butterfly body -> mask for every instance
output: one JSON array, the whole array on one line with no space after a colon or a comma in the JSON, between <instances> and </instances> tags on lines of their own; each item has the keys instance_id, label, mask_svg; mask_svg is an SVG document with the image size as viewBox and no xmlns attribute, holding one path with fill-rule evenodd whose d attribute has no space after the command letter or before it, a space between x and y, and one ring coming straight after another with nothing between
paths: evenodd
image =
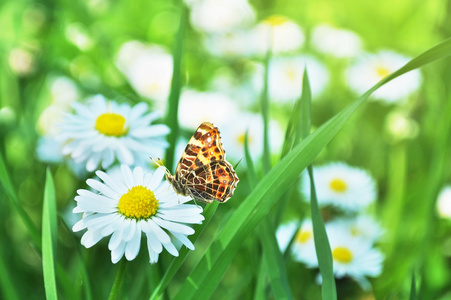
<instances>
[{"instance_id":1,"label":"butterfly body","mask_svg":"<svg viewBox=\"0 0 451 300\"><path fill-rule=\"evenodd\" d=\"M239 180L232 166L225 158L225 153L220 138L219 130L211 122L204 122L198 128L188 143L177 166L174 177L168 173L167 178L176 192L182 195L189 196L202 202L210 203L214 201L225 202L232 196Z\"/></svg>"}]
</instances>

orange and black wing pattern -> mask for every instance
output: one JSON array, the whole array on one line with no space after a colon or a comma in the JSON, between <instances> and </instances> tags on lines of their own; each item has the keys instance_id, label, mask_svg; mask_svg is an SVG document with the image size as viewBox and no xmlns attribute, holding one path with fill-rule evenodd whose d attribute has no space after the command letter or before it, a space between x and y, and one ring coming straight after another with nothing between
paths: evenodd
<instances>
[{"instance_id":1,"label":"orange and black wing pattern","mask_svg":"<svg viewBox=\"0 0 451 300\"><path fill-rule=\"evenodd\" d=\"M204 202L210 203L215 200L221 202L226 202L233 194L239 180L231 164L225 160L225 152L222 145L218 128L209 122L204 122L198 128L188 143L182 156L177 166L173 180L179 186L175 190L179 190L182 194L191 196L197 200Z\"/></svg>"}]
</instances>

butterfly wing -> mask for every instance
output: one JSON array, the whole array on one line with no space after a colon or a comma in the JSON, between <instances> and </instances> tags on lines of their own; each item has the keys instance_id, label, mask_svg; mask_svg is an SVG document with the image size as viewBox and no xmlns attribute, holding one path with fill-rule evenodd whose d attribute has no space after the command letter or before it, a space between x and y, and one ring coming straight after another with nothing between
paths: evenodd
<instances>
[{"instance_id":1,"label":"butterfly wing","mask_svg":"<svg viewBox=\"0 0 451 300\"><path fill-rule=\"evenodd\" d=\"M211 122L203 122L197 129L189 141L181 158L177 166L175 174L177 180L182 181L186 174L190 172L206 165L213 161L221 160L225 159L225 154L220 137L219 130Z\"/></svg>"},{"instance_id":2,"label":"butterfly wing","mask_svg":"<svg viewBox=\"0 0 451 300\"><path fill-rule=\"evenodd\" d=\"M226 202L233 194L239 180L231 165L226 161L220 160L218 161L214 161L209 164L191 171L185 175L185 180L186 178L185 186L191 196L200 201L210 203L215 200L221 202Z\"/></svg>"}]
</instances>

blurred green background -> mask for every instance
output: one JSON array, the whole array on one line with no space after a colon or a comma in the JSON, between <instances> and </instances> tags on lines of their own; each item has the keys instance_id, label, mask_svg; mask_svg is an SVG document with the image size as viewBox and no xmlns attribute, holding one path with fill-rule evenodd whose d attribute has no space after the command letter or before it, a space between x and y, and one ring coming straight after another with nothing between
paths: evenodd
<instances>
[{"instance_id":1,"label":"blurred green background","mask_svg":"<svg viewBox=\"0 0 451 300\"><path fill-rule=\"evenodd\" d=\"M132 40L161 45L172 52L180 20L180 3L171 1L119 1L97 0L75 1L24 1L2 0L0 7L0 149L20 204L38 229L41 225L43 188L47 163L38 160L36 151L39 137L45 133L38 121L44 109L52 103L50 82L61 75L74 81L79 93L79 98L100 93L111 99L126 99L131 103L145 101L156 107L154 102L139 95L115 65L118 50L123 43ZM363 293L354 285L345 280L337 282L339 299L383 299L392 294L392 299L407 299L412 272L416 273L420 299L451 299L451 220L437 217L435 202L441 187L451 182L450 153L451 104L450 99L451 64L447 59L422 68L422 84L418 92L412 95L405 104L385 104L375 101L369 103L354 116L317 159L317 163L341 160L368 170L377 179L379 196L373 211L387 231L379 245L386 256L383 274L372 281L374 293ZM360 38L366 52L389 49L412 58L450 36L450 2L441 0L422 1L406 0L359 1L355 0L331 1L249 1L254 9L257 22L275 14L287 17L303 28L307 40L299 53L313 54L326 65L330 75L329 85L312 105L313 125L317 127L334 115L359 95L349 89L342 74L347 62L339 61L317 52L311 44L310 38L315 27L324 23L355 32ZM117 268L111 263L106 244L87 250L79 245L79 235L74 235L65 223L71 214L76 189L86 187L84 178L75 175L66 164L54 163L51 167L55 180L59 216L57 259L68 278L59 290L63 299L83 299L79 265L85 264L91 279L94 299L107 298ZM21 298L42 299L44 295L41 257L16 209L7 198L4 188L0 188L0 247L2 284L10 282ZM182 69L183 83L200 90L208 89L217 70L227 68L233 75L244 76L249 58L224 58L211 55L202 46L204 34L194 29L186 19ZM251 298L258 270L256 236L252 236L243 246L214 295L215 299ZM129 300L148 294L172 258L164 255L155 267L142 270L146 258L142 250L137 259L129 264L124 286L130 287ZM320 288L314 282L315 273L287 259L287 270L293 293L299 299L318 299ZM219 208L202 239L196 243L196 253L201 253L216 232L248 193L250 188L243 168L240 187L231 202ZM415 124L417 133L407 138L388 129L387 116L397 111ZM284 129L291 106L272 103L272 113ZM192 254L170 286L174 291L199 257ZM284 218L293 217L292 211L304 211L307 205L288 201ZM20 67L11 62L16 55L22 56ZM254 100L253 111L259 112L258 99ZM186 130L187 138L192 131Z\"/></svg>"}]
</instances>

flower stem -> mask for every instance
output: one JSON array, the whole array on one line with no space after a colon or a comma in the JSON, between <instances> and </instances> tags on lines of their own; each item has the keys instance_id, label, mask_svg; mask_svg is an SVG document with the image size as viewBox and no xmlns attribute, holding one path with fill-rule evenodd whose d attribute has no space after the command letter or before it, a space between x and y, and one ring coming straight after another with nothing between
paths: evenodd
<instances>
[{"instance_id":1,"label":"flower stem","mask_svg":"<svg viewBox=\"0 0 451 300\"><path fill-rule=\"evenodd\" d=\"M110 300L114 300L117 299L118 293L120 287L124 276L127 259L123 258L120 263L119 268L108 299Z\"/></svg>"}]
</instances>

